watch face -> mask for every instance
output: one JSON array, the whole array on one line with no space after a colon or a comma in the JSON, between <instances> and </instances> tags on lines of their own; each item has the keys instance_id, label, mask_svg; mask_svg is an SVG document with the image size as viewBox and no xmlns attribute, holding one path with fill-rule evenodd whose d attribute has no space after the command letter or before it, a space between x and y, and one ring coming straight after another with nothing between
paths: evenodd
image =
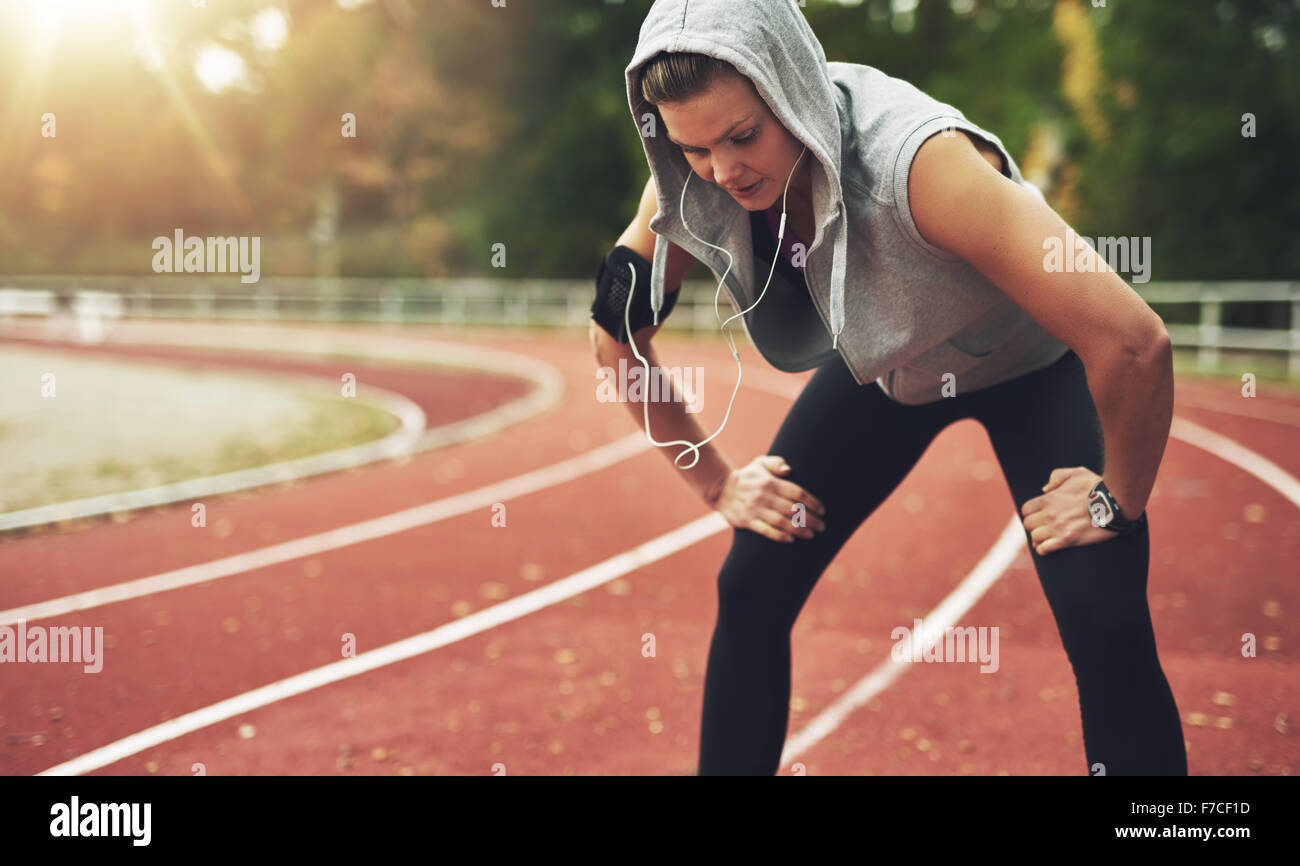
<instances>
[{"instance_id":1,"label":"watch face","mask_svg":"<svg viewBox=\"0 0 1300 866\"><path fill-rule=\"evenodd\" d=\"M1110 523L1114 515L1104 497L1096 493L1089 503L1089 512L1094 526L1100 528L1104 527Z\"/></svg>"}]
</instances>

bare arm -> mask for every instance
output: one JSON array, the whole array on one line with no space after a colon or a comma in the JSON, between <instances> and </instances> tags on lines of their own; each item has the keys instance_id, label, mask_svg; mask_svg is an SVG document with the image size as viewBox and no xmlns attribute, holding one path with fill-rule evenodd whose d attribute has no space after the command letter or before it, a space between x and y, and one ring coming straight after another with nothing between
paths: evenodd
<instances>
[{"instance_id":1,"label":"bare arm","mask_svg":"<svg viewBox=\"0 0 1300 866\"><path fill-rule=\"evenodd\" d=\"M640 401L627 400L625 404L637 428L644 432L647 414L651 433L657 441L685 440L692 443L699 443L709 435L702 427L695 415L687 412L687 403L676 382L664 375L660 388L671 387L671 396L660 395L660 399L644 404ZM694 458L693 454L683 455L677 463L673 463L687 446L680 444L660 448L666 458L707 504L714 504L732 467L712 441L699 447L699 461L688 469L680 469L684 465L690 465ZM596 356L600 365L612 369L614 378L618 375L620 359L626 359L626 369L630 371L641 364L629 347L619 344L593 324L601 336L595 338L599 345ZM661 365L653 347L634 334L639 349L652 369ZM654 326L648 326L645 331L650 332Z\"/></svg>"},{"instance_id":2,"label":"bare arm","mask_svg":"<svg viewBox=\"0 0 1300 866\"><path fill-rule=\"evenodd\" d=\"M627 401L626 405L637 427L644 431L645 417L648 412L650 431L657 441L684 440L697 444L708 436L695 415L687 412L685 399L676 382L671 382L671 395L644 405L640 402ZM700 448L698 462L688 470L673 466L708 504L713 505L733 467L711 441ZM658 209L655 188L651 177L642 196L636 217L619 238L617 244L627 246L648 260L652 260L656 236L649 228L649 222ZM610 367L616 377L623 359L628 371L640 366L631 346L619 343L592 320L589 331L592 348L600 367ZM669 291L676 291L695 261L688 252L670 243L664 282ZM637 347L652 369L661 366L651 340L663 324L662 318L659 325L648 325L632 334ZM660 449L671 464L686 446L677 445ZM694 455L681 457L680 464L690 464ZM671 380L665 376L661 381L667 385Z\"/></svg>"},{"instance_id":3,"label":"bare arm","mask_svg":"<svg viewBox=\"0 0 1300 866\"><path fill-rule=\"evenodd\" d=\"M1075 351L1082 362L1101 423L1105 445L1105 482L1129 520L1142 514L1152 490L1170 430L1174 388L1171 341L1162 321L1143 299L1092 250L1087 250L1085 266L1067 272L1048 271L1044 256L1048 238L1064 239L1070 227L1046 204L1025 189L987 167L965 137L936 136L927 140L916 154L909 179L909 198L918 228L928 241L966 260L989 279L1055 337Z\"/></svg>"}]
</instances>

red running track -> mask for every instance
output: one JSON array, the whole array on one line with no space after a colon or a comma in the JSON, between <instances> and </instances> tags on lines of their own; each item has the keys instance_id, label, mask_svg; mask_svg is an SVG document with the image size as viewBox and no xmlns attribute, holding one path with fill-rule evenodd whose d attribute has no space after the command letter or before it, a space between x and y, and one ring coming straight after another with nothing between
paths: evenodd
<instances>
[{"instance_id":1,"label":"red running track","mask_svg":"<svg viewBox=\"0 0 1300 866\"><path fill-rule=\"evenodd\" d=\"M75 664L5 664L0 705L4 774L33 774L183 714L340 659L341 635L352 634L360 653L433 629L580 571L710 513L669 465L678 449L646 449L609 467L506 502L507 526L494 526L488 507L379 538L210 581L35 622L39 626L102 626L108 647L102 672L87 675ZM271 703L111 762L93 773L189 775L199 762L208 774L490 774L501 764L509 775L689 774L695 770L706 654L716 612L716 575L729 545L727 529L595 589L419 656ZM1152 557L1149 593L1161 659L1182 713L1192 775L1288 775L1297 764L1294 650L1299 518L1295 504L1239 467L1171 437L1151 503ZM626 407L598 403L586 335L409 329L407 333L514 351L559 368L567 384L561 407L484 438L399 460L210 500L206 528L191 528L187 503L35 533L0 535L0 610L202 563L399 511L544 468L636 432ZM1026 551L959 623L1000 627L1000 669L989 675L968 664L917 665L798 758L809 774L1082 774L1084 760L1073 676ZM927 615L989 550L1015 511L987 438L976 421L962 421L944 431L898 490L851 539L818 584L795 627L791 736L888 657L893 627ZM1300 396L1263 384L1252 401L1232 387L1180 375L1175 415L1216 431L1299 476ZM759 386L790 392L812 374L780 374L744 345L745 375L730 422L717 441L736 465L764 452L792 399ZM375 364L366 376L421 403L433 424L510 400L500 381ZM660 335L660 363L724 370L701 417L707 431L717 429L735 367L724 345ZM338 363L239 357L184 349L67 349L337 375ZM1242 632L1259 635L1258 658L1240 657ZM655 634L657 655L641 656L644 634ZM1005 509L968 509L970 501L1005 502Z\"/></svg>"}]
</instances>

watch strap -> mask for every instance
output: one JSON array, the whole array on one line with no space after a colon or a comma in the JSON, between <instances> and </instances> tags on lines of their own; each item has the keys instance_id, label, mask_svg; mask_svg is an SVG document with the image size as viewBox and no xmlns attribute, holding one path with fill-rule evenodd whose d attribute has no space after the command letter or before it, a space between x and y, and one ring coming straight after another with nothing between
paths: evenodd
<instances>
[{"instance_id":1,"label":"watch strap","mask_svg":"<svg viewBox=\"0 0 1300 866\"><path fill-rule=\"evenodd\" d=\"M1136 520L1130 520L1123 515L1118 503L1105 485L1103 481L1099 480L1090 492L1089 498L1090 504L1095 497L1099 496L1105 499L1108 508L1112 513L1112 518L1110 522L1101 528L1118 533L1130 532L1141 528L1146 522L1146 511Z\"/></svg>"}]
</instances>

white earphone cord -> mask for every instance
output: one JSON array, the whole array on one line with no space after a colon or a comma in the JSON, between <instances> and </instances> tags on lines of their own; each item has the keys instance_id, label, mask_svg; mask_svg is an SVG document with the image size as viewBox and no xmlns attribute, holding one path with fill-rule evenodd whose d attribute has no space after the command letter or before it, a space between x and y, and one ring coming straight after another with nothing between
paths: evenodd
<instances>
[{"instance_id":1,"label":"white earphone cord","mask_svg":"<svg viewBox=\"0 0 1300 866\"><path fill-rule=\"evenodd\" d=\"M805 145L787 180L782 198L782 212L777 240L776 252L763 290L751 307L722 321L718 311L718 301L722 287L734 261L733 255L725 249L704 240L690 230L684 215L685 193L693 171L688 172L679 207L684 228L697 240L728 255L729 264L716 289L714 305L715 317L720 323L720 328L726 337L738 368L737 380L722 423L717 431L699 443L691 443L686 440L656 441L650 431L648 409L652 374L647 361L636 348L630 326L630 311L636 279L636 272L632 265L628 264L632 277L625 314L625 326L633 353L641 363L646 372L646 390L643 394L643 412L647 437L652 444L660 448L681 443L687 446L674 460L674 466L687 453L694 451L695 458L689 465L678 468L689 469L697 465L699 458L699 448L720 434L728 419L741 379L741 367L734 340L726 327L729 322L755 308L765 294L775 269L776 259L780 254L786 221L786 199L792 178L807 149Z\"/></svg>"}]
</instances>

